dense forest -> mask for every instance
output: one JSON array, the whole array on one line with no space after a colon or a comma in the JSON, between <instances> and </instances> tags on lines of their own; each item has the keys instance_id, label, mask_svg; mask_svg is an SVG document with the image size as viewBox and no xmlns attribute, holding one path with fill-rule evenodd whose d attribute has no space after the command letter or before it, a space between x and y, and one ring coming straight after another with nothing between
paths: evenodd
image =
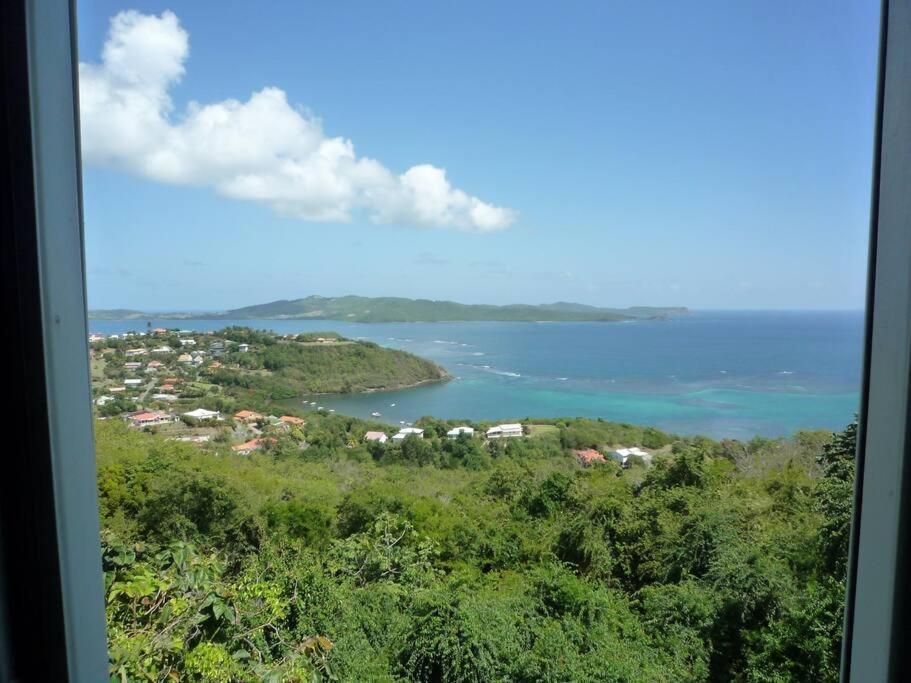
<instances>
[{"instance_id":1,"label":"dense forest","mask_svg":"<svg viewBox=\"0 0 911 683\"><path fill-rule=\"evenodd\" d=\"M211 374L211 382L229 389L237 388L258 392L269 399L293 398L305 393L345 393L404 388L424 383L449 379L448 373L435 363L401 350L385 348L371 342L349 340L331 332L299 335L291 341L278 338L273 334L233 326L220 332L226 339L253 344L250 353L233 353L229 359L238 365L237 370L227 366Z\"/></svg>"},{"instance_id":2,"label":"dense forest","mask_svg":"<svg viewBox=\"0 0 911 683\"><path fill-rule=\"evenodd\" d=\"M396 444L362 443L368 424L345 416L309 414L301 433L277 437L251 456L236 456L216 442L196 446L129 429L118 419L99 421L95 429L112 680L191 681L722 681L836 680L853 476L854 425L837 435L802 431L790 439L716 442L594 420L553 420L526 437L488 443L465 436L452 440L443 437L453 423L423 418L425 437ZM650 468L639 462L624 470L611 461L582 468L570 449L639 444L661 450Z\"/></svg>"}]
</instances>

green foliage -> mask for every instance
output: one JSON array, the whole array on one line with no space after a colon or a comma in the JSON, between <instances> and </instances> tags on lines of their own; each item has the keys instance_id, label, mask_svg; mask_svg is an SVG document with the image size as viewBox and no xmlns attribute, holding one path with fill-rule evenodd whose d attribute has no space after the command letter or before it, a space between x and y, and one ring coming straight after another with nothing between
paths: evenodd
<instances>
[{"instance_id":1,"label":"green foliage","mask_svg":"<svg viewBox=\"0 0 911 683\"><path fill-rule=\"evenodd\" d=\"M580 467L568 447L664 437L640 428L590 420L555 419L555 432L485 445L479 438L446 439L447 421L422 420L426 438L365 450L360 444L367 425L353 418L326 415L310 417L299 436L282 435L265 450L240 458L214 442L202 448L129 429L119 421L99 421L96 429L111 672L113 680L266 681L370 680L467 681L745 681L834 680L837 676L856 430L853 426L824 442L809 432L789 440L717 443L703 439L675 439L646 471Z\"/></svg>"}]
</instances>

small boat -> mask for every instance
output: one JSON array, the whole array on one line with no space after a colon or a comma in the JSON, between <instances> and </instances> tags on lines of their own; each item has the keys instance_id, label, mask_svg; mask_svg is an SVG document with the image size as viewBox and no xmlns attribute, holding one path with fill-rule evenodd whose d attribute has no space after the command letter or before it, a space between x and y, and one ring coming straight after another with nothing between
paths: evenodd
<instances>
[{"instance_id":1,"label":"small boat","mask_svg":"<svg viewBox=\"0 0 911 683\"><path fill-rule=\"evenodd\" d=\"M329 409L329 411L330 413L335 412L335 409Z\"/></svg>"},{"instance_id":2,"label":"small boat","mask_svg":"<svg viewBox=\"0 0 911 683\"><path fill-rule=\"evenodd\" d=\"M375 411L370 414L374 417L380 417L382 413Z\"/></svg>"},{"instance_id":3,"label":"small boat","mask_svg":"<svg viewBox=\"0 0 911 683\"><path fill-rule=\"evenodd\" d=\"M392 403L391 402L390 407L395 407L396 405L396 403Z\"/></svg>"},{"instance_id":4,"label":"small boat","mask_svg":"<svg viewBox=\"0 0 911 683\"><path fill-rule=\"evenodd\" d=\"M311 400L310 405L316 405L318 404L314 401L312 401Z\"/></svg>"},{"instance_id":5,"label":"small boat","mask_svg":"<svg viewBox=\"0 0 911 683\"><path fill-rule=\"evenodd\" d=\"M400 424L404 425L405 423L406 422L402 420L401 422L400 420Z\"/></svg>"},{"instance_id":6,"label":"small boat","mask_svg":"<svg viewBox=\"0 0 911 683\"><path fill-rule=\"evenodd\" d=\"M323 411L324 409L324 407L322 406L318 406L317 409L319 411Z\"/></svg>"}]
</instances>

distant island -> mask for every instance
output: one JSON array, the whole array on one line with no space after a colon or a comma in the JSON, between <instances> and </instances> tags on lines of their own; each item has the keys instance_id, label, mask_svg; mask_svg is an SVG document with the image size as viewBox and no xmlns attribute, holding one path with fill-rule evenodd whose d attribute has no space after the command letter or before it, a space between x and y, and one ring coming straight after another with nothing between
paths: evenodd
<instances>
[{"instance_id":1,"label":"distant island","mask_svg":"<svg viewBox=\"0 0 911 683\"><path fill-rule=\"evenodd\" d=\"M252 320L275 319L317 319L372 323L490 321L517 322L612 322L647 319L659 319L688 314L686 307L658 307L638 306L620 309L599 307L567 302L534 305L520 304L503 305L465 304L448 301L386 297L373 298L356 296L326 297L313 295L304 298L276 301L218 312L146 312L128 309L102 309L89 311L89 318L96 320L165 319Z\"/></svg>"}]
</instances>

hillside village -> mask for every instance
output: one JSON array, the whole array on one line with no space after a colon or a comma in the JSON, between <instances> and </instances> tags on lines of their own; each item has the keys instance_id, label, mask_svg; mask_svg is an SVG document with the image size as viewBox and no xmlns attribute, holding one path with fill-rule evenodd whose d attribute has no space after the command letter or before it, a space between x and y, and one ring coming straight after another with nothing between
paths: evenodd
<instances>
[{"instance_id":1,"label":"hillside village","mask_svg":"<svg viewBox=\"0 0 911 683\"><path fill-rule=\"evenodd\" d=\"M429 438L483 444L489 450L494 442L537 436L557 430L552 425L537 423L472 424L444 422L425 417L396 429L388 424L337 415L312 402L296 401L308 381L275 361L289 353L288 349L304 350L319 361L319 374L336 372L350 386L350 374L361 373L328 350L362 344L329 332L282 336L241 327L201 333L161 328L115 335L89 334L94 412L99 420L120 419L135 430L153 431L170 440L194 443L204 448L246 456L256 451L289 453L306 451L313 443L324 447L339 440L349 448L364 446L377 458L385 448L410 448L405 442L423 441L430 426ZM611 460L625 468L636 462L649 465L654 454L637 446L594 444L587 448L566 448L584 468ZM377 353L406 354L370 345ZM431 381L446 372L434 367Z\"/></svg>"}]
</instances>

